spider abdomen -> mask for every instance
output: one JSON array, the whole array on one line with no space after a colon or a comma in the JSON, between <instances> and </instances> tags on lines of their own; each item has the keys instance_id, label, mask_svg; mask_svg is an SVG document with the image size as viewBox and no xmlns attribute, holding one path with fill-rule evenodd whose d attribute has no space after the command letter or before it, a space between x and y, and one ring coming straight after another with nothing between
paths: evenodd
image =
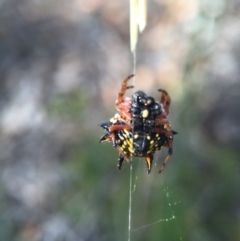
<instances>
[{"instance_id":1,"label":"spider abdomen","mask_svg":"<svg viewBox=\"0 0 240 241\"><path fill-rule=\"evenodd\" d=\"M135 131L133 134L132 131L125 130L121 130L116 132L115 133L116 142L119 148L124 154L139 157L146 156L150 154L154 154L157 150L160 150L162 145L164 145L166 141L165 137L155 133L151 133L149 134L145 132L141 131Z\"/></svg>"}]
</instances>

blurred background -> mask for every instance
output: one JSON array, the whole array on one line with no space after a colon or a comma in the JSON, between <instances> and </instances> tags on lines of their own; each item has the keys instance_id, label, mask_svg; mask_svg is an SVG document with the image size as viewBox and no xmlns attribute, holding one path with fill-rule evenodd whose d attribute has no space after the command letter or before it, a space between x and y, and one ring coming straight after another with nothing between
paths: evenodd
<instances>
[{"instance_id":1,"label":"blurred background","mask_svg":"<svg viewBox=\"0 0 240 241\"><path fill-rule=\"evenodd\" d=\"M115 113L115 102L122 80L132 72L132 55L129 49L129 2L105 0L0 0L0 174L0 241L118 241L127 240L129 185L129 164L125 165L120 173L117 168L117 153L109 143L99 145L98 141L104 133L98 124L108 121ZM133 163L133 177L132 240L144 241L169 240L213 241L240 240L240 124L240 2L236 0L148 0L148 25L140 37L137 49L137 76L134 90L142 90L156 98L160 97L157 89L162 88L168 91L172 99L169 118L173 128L179 133L174 140L174 153L162 174L157 173L159 168L167 153L166 148L155 155L153 170L148 176L144 159L134 158Z\"/></svg>"}]
</instances>

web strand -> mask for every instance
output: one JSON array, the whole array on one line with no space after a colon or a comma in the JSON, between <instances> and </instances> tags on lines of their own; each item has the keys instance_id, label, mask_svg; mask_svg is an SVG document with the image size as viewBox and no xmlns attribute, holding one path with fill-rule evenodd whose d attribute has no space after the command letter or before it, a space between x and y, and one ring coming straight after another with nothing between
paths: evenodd
<instances>
[{"instance_id":1,"label":"web strand","mask_svg":"<svg viewBox=\"0 0 240 241\"><path fill-rule=\"evenodd\" d=\"M171 211L171 215L172 215L171 219L174 220L175 225L179 235L179 240L182 240L182 237L180 233L179 227L176 221L176 218L173 211L172 205L169 199L169 195L168 188L166 188L168 189L164 188L164 191L166 195L169 207Z\"/></svg>"},{"instance_id":2,"label":"web strand","mask_svg":"<svg viewBox=\"0 0 240 241\"><path fill-rule=\"evenodd\" d=\"M175 225L179 236L179 240L181 241L183 240L181 235L177 221L177 219L174 213L173 207L172 206L172 202L170 200L170 195L168 189L168 187L167 187L163 189L165 194L168 206L170 210L170 215L172 215L168 218L161 218L154 222L149 223L136 228L132 229L132 232L136 232L141 231L144 229L154 226L162 222L173 222ZM176 202L173 204L176 205Z\"/></svg>"},{"instance_id":3,"label":"web strand","mask_svg":"<svg viewBox=\"0 0 240 241\"><path fill-rule=\"evenodd\" d=\"M131 225L132 209L132 192L133 194L132 183L133 173L132 168L133 170L132 164L132 160L133 158L131 156L130 161L130 166L129 183L129 201L128 218L128 241L131 241ZM134 73L133 82L134 87L136 83L136 48L133 52L133 75ZM134 130L133 131L134 133Z\"/></svg>"},{"instance_id":4,"label":"web strand","mask_svg":"<svg viewBox=\"0 0 240 241\"><path fill-rule=\"evenodd\" d=\"M138 27L140 32L141 32L145 29L146 23L147 7L146 0L131 0L129 1L130 5L130 48L133 55L133 68L132 70L134 75L133 80L133 84L135 87L136 83L136 50L138 38ZM129 199L128 220L128 241L131 241L131 232L132 206L132 196L133 192L132 185L133 171L132 160L132 156L130 159L129 190ZM134 133L134 130L131 131Z\"/></svg>"},{"instance_id":5,"label":"web strand","mask_svg":"<svg viewBox=\"0 0 240 241\"><path fill-rule=\"evenodd\" d=\"M129 203L128 218L128 241L132 240L131 239L131 223L132 207L132 159L130 162L130 176L129 180L130 178L129 185Z\"/></svg>"}]
</instances>

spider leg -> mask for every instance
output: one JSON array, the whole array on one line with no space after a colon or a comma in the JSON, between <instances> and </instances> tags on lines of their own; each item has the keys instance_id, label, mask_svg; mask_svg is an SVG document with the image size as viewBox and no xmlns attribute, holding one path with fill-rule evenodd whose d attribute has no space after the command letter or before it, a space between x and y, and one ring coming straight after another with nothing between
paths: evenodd
<instances>
[{"instance_id":1,"label":"spider leg","mask_svg":"<svg viewBox=\"0 0 240 241\"><path fill-rule=\"evenodd\" d=\"M162 165L159 170L159 173L161 173L165 167L167 163L169 160L169 159L171 156L173 152L172 143L173 143L173 139L172 137L170 138L169 136L168 144L169 145L167 145L169 149L168 150L168 154L165 159Z\"/></svg>"},{"instance_id":2,"label":"spider leg","mask_svg":"<svg viewBox=\"0 0 240 241\"><path fill-rule=\"evenodd\" d=\"M110 133L113 146L114 147L116 147L116 138L114 132L117 131L125 129L127 130L131 130L131 126L126 124L127 125L113 125L108 128L108 130Z\"/></svg>"},{"instance_id":3,"label":"spider leg","mask_svg":"<svg viewBox=\"0 0 240 241\"><path fill-rule=\"evenodd\" d=\"M99 124L99 126L106 130L107 132L104 136L103 135L99 141L99 143L103 142L104 141L108 142L112 142L113 146L113 147L117 147L116 146L115 134L109 130L111 128L112 124L111 122L108 122L106 123Z\"/></svg>"},{"instance_id":4,"label":"spider leg","mask_svg":"<svg viewBox=\"0 0 240 241\"><path fill-rule=\"evenodd\" d=\"M171 127L169 126L171 126L169 120L168 122L167 116L166 116L162 114L161 114L157 116L156 121L156 125L167 126Z\"/></svg>"},{"instance_id":5,"label":"spider leg","mask_svg":"<svg viewBox=\"0 0 240 241\"><path fill-rule=\"evenodd\" d=\"M131 130L131 126L127 124L123 125L111 125L108 129L109 132L117 131L125 129L130 130Z\"/></svg>"},{"instance_id":6,"label":"spider leg","mask_svg":"<svg viewBox=\"0 0 240 241\"><path fill-rule=\"evenodd\" d=\"M116 141L115 133L113 132L125 129L127 130L131 130L131 126L127 124L123 125L112 125L111 122L107 122L109 123L105 123L98 125L103 128L108 132L103 136L102 136L100 140L98 141L101 142L105 141L110 142L112 142L114 148L115 147L117 146Z\"/></svg>"},{"instance_id":7,"label":"spider leg","mask_svg":"<svg viewBox=\"0 0 240 241\"><path fill-rule=\"evenodd\" d=\"M106 133L104 136L103 135L99 141L99 143L104 142L102 141L111 142L111 137L109 133Z\"/></svg>"},{"instance_id":8,"label":"spider leg","mask_svg":"<svg viewBox=\"0 0 240 241\"><path fill-rule=\"evenodd\" d=\"M124 163L125 162L130 162L129 157L129 155L125 154L118 148L117 148L119 152L118 165L119 170L121 170L122 166Z\"/></svg>"},{"instance_id":9,"label":"spider leg","mask_svg":"<svg viewBox=\"0 0 240 241\"><path fill-rule=\"evenodd\" d=\"M129 80L130 79L134 76L133 74L129 76L124 80L123 80L122 84L121 89L119 92L117 101L117 105L122 104L120 103L124 102L124 95L127 89L133 88L135 86L127 86L127 83Z\"/></svg>"},{"instance_id":10,"label":"spider leg","mask_svg":"<svg viewBox=\"0 0 240 241\"><path fill-rule=\"evenodd\" d=\"M124 156L120 154L118 160L118 168L120 171L125 160Z\"/></svg>"},{"instance_id":11,"label":"spider leg","mask_svg":"<svg viewBox=\"0 0 240 241\"><path fill-rule=\"evenodd\" d=\"M171 99L167 91L166 91L162 89L157 90L162 93L161 100L160 98L160 103L162 104L167 115L169 114L169 108L171 103Z\"/></svg>"},{"instance_id":12,"label":"spider leg","mask_svg":"<svg viewBox=\"0 0 240 241\"><path fill-rule=\"evenodd\" d=\"M110 134L111 138L112 144L114 148L117 146L116 141L115 134L113 133Z\"/></svg>"},{"instance_id":13,"label":"spider leg","mask_svg":"<svg viewBox=\"0 0 240 241\"><path fill-rule=\"evenodd\" d=\"M130 105L126 106L125 105L123 109L123 106L118 106L117 108L120 113L121 117L125 118L123 119L131 120L132 119L132 115L129 111L128 113L130 106L129 108Z\"/></svg>"},{"instance_id":14,"label":"spider leg","mask_svg":"<svg viewBox=\"0 0 240 241\"><path fill-rule=\"evenodd\" d=\"M108 131L110 126L113 124L111 122L107 122L105 123L104 123L98 125L104 129L104 130Z\"/></svg>"},{"instance_id":15,"label":"spider leg","mask_svg":"<svg viewBox=\"0 0 240 241\"><path fill-rule=\"evenodd\" d=\"M156 127L154 130L154 134L155 133L162 135L167 135L169 131L166 130L161 128ZM172 134L170 131L169 135L171 133Z\"/></svg>"},{"instance_id":16,"label":"spider leg","mask_svg":"<svg viewBox=\"0 0 240 241\"><path fill-rule=\"evenodd\" d=\"M169 160L169 159L171 155L171 154L168 153L168 154L165 159L162 165L159 170L159 173L161 173L165 167L165 166Z\"/></svg>"},{"instance_id":17,"label":"spider leg","mask_svg":"<svg viewBox=\"0 0 240 241\"><path fill-rule=\"evenodd\" d=\"M169 139L168 142L170 141L173 142L170 140L174 134L176 134L178 133L172 130L171 129L171 128L164 129L161 127L155 127L154 132L155 133L162 135L163 135ZM167 146L169 145L167 142Z\"/></svg>"},{"instance_id":18,"label":"spider leg","mask_svg":"<svg viewBox=\"0 0 240 241\"><path fill-rule=\"evenodd\" d=\"M148 175L151 171L152 167L153 155L149 155L145 157L145 162L146 160Z\"/></svg>"},{"instance_id":19,"label":"spider leg","mask_svg":"<svg viewBox=\"0 0 240 241\"><path fill-rule=\"evenodd\" d=\"M103 135L99 141L99 143L106 141L107 142L112 142L113 147L116 147L117 143L116 145L116 139L114 133L106 133L104 136Z\"/></svg>"}]
</instances>

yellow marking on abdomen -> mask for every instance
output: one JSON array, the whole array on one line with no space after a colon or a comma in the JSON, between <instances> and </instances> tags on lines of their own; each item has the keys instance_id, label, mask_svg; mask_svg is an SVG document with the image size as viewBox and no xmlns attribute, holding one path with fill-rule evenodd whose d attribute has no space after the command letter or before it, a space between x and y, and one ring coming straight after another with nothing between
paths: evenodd
<instances>
[{"instance_id":1,"label":"yellow marking on abdomen","mask_svg":"<svg viewBox=\"0 0 240 241\"><path fill-rule=\"evenodd\" d=\"M133 148L131 147L128 148L129 152L133 154L134 152Z\"/></svg>"},{"instance_id":2,"label":"yellow marking on abdomen","mask_svg":"<svg viewBox=\"0 0 240 241\"><path fill-rule=\"evenodd\" d=\"M129 131L125 129L123 130L128 137L129 135Z\"/></svg>"}]
</instances>

